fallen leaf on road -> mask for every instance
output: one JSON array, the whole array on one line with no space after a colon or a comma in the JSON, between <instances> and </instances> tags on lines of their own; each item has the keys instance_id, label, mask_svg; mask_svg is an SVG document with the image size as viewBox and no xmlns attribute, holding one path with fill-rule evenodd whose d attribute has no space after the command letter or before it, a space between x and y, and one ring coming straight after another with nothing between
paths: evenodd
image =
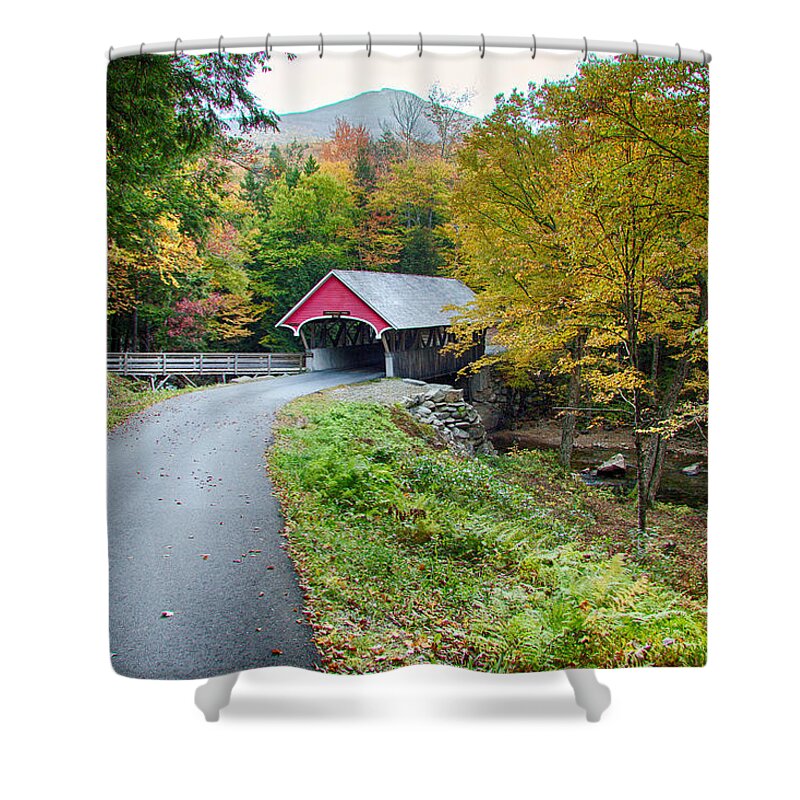
<instances>
[{"instance_id":1,"label":"fallen leaf on road","mask_svg":"<svg viewBox=\"0 0 800 800\"><path fill-rule=\"evenodd\" d=\"M161 618L169 618L174 616L174 612L169 610L165 610L161 612Z\"/></svg>"},{"instance_id":2,"label":"fallen leaf on road","mask_svg":"<svg viewBox=\"0 0 800 800\"><path fill-rule=\"evenodd\" d=\"M201 558L204 560L208 560L210 554L201 554Z\"/></svg>"},{"instance_id":3,"label":"fallen leaf on road","mask_svg":"<svg viewBox=\"0 0 800 800\"><path fill-rule=\"evenodd\" d=\"M279 649L275 648L276 649L272 649L272 655L278 656L276 655L282 655L283 651Z\"/></svg>"}]
</instances>

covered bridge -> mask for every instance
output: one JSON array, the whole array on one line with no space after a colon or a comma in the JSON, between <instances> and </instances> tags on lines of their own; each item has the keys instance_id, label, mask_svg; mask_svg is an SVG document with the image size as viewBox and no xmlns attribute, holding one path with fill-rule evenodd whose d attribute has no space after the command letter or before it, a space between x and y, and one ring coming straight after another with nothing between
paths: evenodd
<instances>
[{"instance_id":1,"label":"covered bridge","mask_svg":"<svg viewBox=\"0 0 800 800\"><path fill-rule=\"evenodd\" d=\"M456 311L444 309L450 306L465 306L474 300L474 293L458 280L438 277L366 271L332 270L278 322L276 326L288 328L301 338L306 351L306 365L311 370L384 365L386 376L425 379L452 374L483 354L484 344L483 337L477 337L472 347L460 356L441 352L442 347L454 338L448 327Z\"/></svg>"}]
</instances>

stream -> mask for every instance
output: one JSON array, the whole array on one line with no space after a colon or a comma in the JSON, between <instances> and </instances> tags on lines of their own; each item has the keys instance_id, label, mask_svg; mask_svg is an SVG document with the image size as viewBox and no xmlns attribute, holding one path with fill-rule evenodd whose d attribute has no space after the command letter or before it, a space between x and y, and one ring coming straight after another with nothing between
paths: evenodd
<instances>
[{"instance_id":1,"label":"stream","mask_svg":"<svg viewBox=\"0 0 800 800\"><path fill-rule=\"evenodd\" d=\"M700 510L707 510L707 475L705 459L698 456L677 453L667 455L659 489L657 499L665 502L687 506ZM587 468L595 468L620 451L624 456L628 467L628 474L623 478L606 478L582 474L581 477L587 485L605 487L620 493L627 492L635 487L636 475L633 453L625 449L612 449L597 447L574 448L570 467L576 474ZM558 451L559 447L546 445L540 442L526 444L524 435L509 435L509 431L499 431L490 436L498 452L504 452L512 448L547 450ZM703 465L700 474L693 476L682 474L681 469L698 461Z\"/></svg>"}]
</instances>

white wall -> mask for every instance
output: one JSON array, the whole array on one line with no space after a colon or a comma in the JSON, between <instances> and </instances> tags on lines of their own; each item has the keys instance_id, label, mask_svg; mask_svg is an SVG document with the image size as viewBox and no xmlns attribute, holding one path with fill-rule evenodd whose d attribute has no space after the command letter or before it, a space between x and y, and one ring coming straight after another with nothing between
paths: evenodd
<instances>
[{"instance_id":1,"label":"white wall","mask_svg":"<svg viewBox=\"0 0 800 800\"><path fill-rule=\"evenodd\" d=\"M337 347L312 348L308 351L310 355L306 361L306 367L311 371L316 371L330 369L355 368L378 365L383 366L384 360L384 352L381 343L377 342L373 344Z\"/></svg>"}]
</instances>

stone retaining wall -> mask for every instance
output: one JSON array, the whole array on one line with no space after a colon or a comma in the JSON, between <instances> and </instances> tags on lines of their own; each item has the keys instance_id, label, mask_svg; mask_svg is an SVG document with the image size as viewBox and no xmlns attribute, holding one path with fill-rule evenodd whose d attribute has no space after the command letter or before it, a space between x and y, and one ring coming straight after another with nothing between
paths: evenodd
<instances>
[{"instance_id":1,"label":"stone retaining wall","mask_svg":"<svg viewBox=\"0 0 800 800\"><path fill-rule=\"evenodd\" d=\"M492 366L485 366L476 373L471 375L467 379L467 390L470 401L480 416L487 430L493 431L503 426L509 416L512 393Z\"/></svg>"},{"instance_id":2,"label":"stone retaining wall","mask_svg":"<svg viewBox=\"0 0 800 800\"><path fill-rule=\"evenodd\" d=\"M480 417L474 407L463 399L463 390L447 385L430 385L414 382L420 389L403 401L410 414L423 423L432 425L438 433L455 451L470 455L478 453L490 454L496 451L487 436L486 430Z\"/></svg>"}]
</instances>

